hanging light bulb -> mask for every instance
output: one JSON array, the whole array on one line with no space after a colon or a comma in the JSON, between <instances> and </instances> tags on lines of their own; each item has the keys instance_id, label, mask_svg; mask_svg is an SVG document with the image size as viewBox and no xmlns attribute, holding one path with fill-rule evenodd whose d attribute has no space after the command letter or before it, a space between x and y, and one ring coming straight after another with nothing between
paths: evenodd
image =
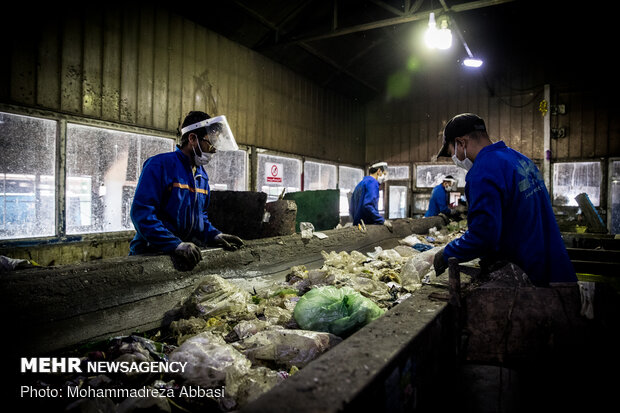
<instances>
[{"instance_id":1,"label":"hanging light bulb","mask_svg":"<svg viewBox=\"0 0 620 413\"><path fill-rule=\"evenodd\" d=\"M463 61L463 65L470 67L476 67L474 68L480 67L483 63L483 61L472 57L473 58L468 58Z\"/></svg>"},{"instance_id":2,"label":"hanging light bulb","mask_svg":"<svg viewBox=\"0 0 620 413\"><path fill-rule=\"evenodd\" d=\"M441 23L441 28L438 30L435 18L435 14L431 11L429 18L428 28L426 32L424 37L427 47L434 49L439 49L444 50L450 48L452 43L452 35L448 25L447 19L443 19Z\"/></svg>"},{"instance_id":3,"label":"hanging light bulb","mask_svg":"<svg viewBox=\"0 0 620 413\"><path fill-rule=\"evenodd\" d=\"M429 17L428 28L425 33L424 39L426 44L428 48L435 49L435 40L437 35L437 31L435 19L435 13L431 12Z\"/></svg>"}]
</instances>

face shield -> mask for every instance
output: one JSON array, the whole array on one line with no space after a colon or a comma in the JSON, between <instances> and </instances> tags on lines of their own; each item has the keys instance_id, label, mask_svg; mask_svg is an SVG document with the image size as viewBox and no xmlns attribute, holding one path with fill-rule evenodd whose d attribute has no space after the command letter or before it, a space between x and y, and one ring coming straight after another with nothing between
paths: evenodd
<instances>
[{"instance_id":1,"label":"face shield","mask_svg":"<svg viewBox=\"0 0 620 413\"><path fill-rule=\"evenodd\" d=\"M206 128L207 132L207 138L211 144L215 147L216 151L235 151L239 149L225 116L217 116L185 127L181 129L181 135L200 128Z\"/></svg>"},{"instance_id":2,"label":"face shield","mask_svg":"<svg viewBox=\"0 0 620 413\"><path fill-rule=\"evenodd\" d=\"M381 170L382 171L382 175L378 177L378 179L379 183L383 183L387 181L388 179L388 164L385 162L379 162L370 166L370 168L376 168Z\"/></svg>"},{"instance_id":3,"label":"face shield","mask_svg":"<svg viewBox=\"0 0 620 413\"><path fill-rule=\"evenodd\" d=\"M449 184L449 185L446 189L446 190L451 191L455 191L457 188L457 180L452 178L447 178L449 179L444 179L444 182L448 182Z\"/></svg>"}]
</instances>

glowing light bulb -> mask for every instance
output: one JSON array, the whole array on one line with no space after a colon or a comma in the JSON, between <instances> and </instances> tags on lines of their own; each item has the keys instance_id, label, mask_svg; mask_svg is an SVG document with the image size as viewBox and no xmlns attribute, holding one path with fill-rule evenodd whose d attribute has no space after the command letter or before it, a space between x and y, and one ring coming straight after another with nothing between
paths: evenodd
<instances>
[{"instance_id":1,"label":"glowing light bulb","mask_svg":"<svg viewBox=\"0 0 620 413\"><path fill-rule=\"evenodd\" d=\"M479 59L472 58L468 58L463 61L463 63L464 65L470 67L476 67L474 68L480 67L483 63L483 61Z\"/></svg>"},{"instance_id":2,"label":"glowing light bulb","mask_svg":"<svg viewBox=\"0 0 620 413\"><path fill-rule=\"evenodd\" d=\"M427 46L432 49L439 49L444 50L450 48L452 43L452 35L450 30L446 19L442 21L440 30L437 26L434 13L432 11L429 16L428 28L425 34L424 39Z\"/></svg>"}]
</instances>

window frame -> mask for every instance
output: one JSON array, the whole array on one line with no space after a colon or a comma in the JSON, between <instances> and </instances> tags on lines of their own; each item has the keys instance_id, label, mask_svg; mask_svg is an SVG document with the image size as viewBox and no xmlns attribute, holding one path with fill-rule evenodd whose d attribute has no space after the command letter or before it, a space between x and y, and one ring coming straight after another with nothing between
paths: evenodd
<instances>
[{"instance_id":1,"label":"window frame","mask_svg":"<svg viewBox=\"0 0 620 413\"><path fill-rule=\"evenodd\" d=\"M116 123L49 111L32 109L0 104L0 111L12 115L32 117L56 122L56 145L53 149L55 154L54 189L55 216L54 235L4 239L0 239L0 248L23 247L28 247L47 244L86 241L126 239L131 237L135 234L135 230L127 230L71 234L67 234L66 217L67 199L66 195L67 181L66 171L67 151L67 124L72 124L105 129L107 130L170 139L173 143L173 148L177 141L177 134L160 130Z\"/></svg>"}]
</instances>

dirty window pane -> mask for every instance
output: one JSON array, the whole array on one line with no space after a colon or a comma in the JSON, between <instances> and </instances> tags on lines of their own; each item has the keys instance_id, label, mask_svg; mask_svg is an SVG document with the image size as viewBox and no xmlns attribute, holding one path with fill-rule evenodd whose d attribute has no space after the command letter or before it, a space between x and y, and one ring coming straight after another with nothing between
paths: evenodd
<instances>
[{"instance_id":1,"label":"dirty window pane","mask_svg":"<svg viewBox=\"0 0 620 413\"><path fill-rule=\"evenodd\" d=\"M388 166L388 179L391 180L409 180L409 166Z\"/></svg>"},{"instance_id":2,"label":"dirty window pane","mask_svg":"<svg viewBox=\"0 0 620 413\"><path fill-rule=\"evenodd\" d=\"M66 218L68 234L134 230L130 215L130 210L136 185L144 162L147 158L159 153L172 151L174 147L173 139L169 139L73 124L67 124L66 187Z\"/></svg>"},{"instance_id":3,"label":"dirty window pane","mask_svg":"<svg viewBox=\"0 0 620 413\"><path fill-rule=\"evenodd\" d=\"M390 219L399 218L403 218L407 217L407 186L400 186L390 185L389 188L389 215L388 215Z\"/></svg>"},{"instance_id":4,"label":"dirty window pane","mask_svg":"<svg viewBox=\"0 0 620 413\"><path fill-rule=\"evenodd\" d=\"M620 161L613 161L610 170L612 171L611 178L610 198L611 212L611 234L620 234Z\"/></svg>"},{"instance_id":5,"label":"dirty window pane","mask_svg":"<svg viewBox=\"0 0 620 413\"><path fill-rule=\"evenodd\" d=\"M420 214L424 215L428 209L429 204L430 200L430 193L415 193L413 196L413 214Z\"/></svg>"},{"instance_id":6,"label":"dirty window pane","mask_svg":"<svg viewBox=\"0 0 620 413\"><path fill-rule=\"evenodd\" d=\"M242 150L236 151L224 151L216 152L210 162L205 166L209 179L209 185L212 190L222 190L245 191L247 187L247 156L246 152Z\"/></svg>"},{"instance_id":7,"label":"dirty window pane","mask_svg":"<svg viewBox=\"0 0 620 413\"><path fill-rule=\"evenodd\" d=\"M0 112L0 193L0 239L8 239L49 236L55 235L55 173L56 135L57 125L55 121Z\"/></svg>"},{"instance_id":8,"label":"dirty window pane","mask_svg":"<svg viewBox=\"0 0 620 413\"><path fill-rule=\"evenodd\" d=\"M336 189L336 165L308 161L304 161L304 190L315 190Z\"/></svg>"},{"instance_id":9,"label":"dirty window pane","mask_svg":"<svg viewBox=\"0 0 620 413\"><path fill-rule=\"evenodd\" d=\"M349 216L349 198L356 186L364 177L364 173L363 169L344 166L339 166L339 176L338 187L340 190L340 216Z\"/></svg>"},{"instance_id":10,"label":"dirty window pane","mask_svg":"<svg viewBox=\"0 0 620 413\"><path fill-rule=\"evenodd\" d=\"M559 206L578 206L575 197L581 193L586 193L594 206L600 206L601 168L600 162L574 162L572 163L555 163L553 166L553 204Z\"/></svg>"},{"instance_id":11,"label":"dirty window pane","mask_svg":"<svg viewBox=\"0 0 620 413\"><path fill-rule=\"evenodd\" d=\"M437 164L435 165L429 164L423 165L416 165L416 188L433 188L441 183L443 179L446 175L450 175L458 180L457 187L465 187L465 178L466 172L464 169L460 168L453 164Z\"/></svg>"},{"instance_id":12,"label":"dirty window pane","mask_svg":"<svg viewBox=\"0 0 620 413\"><path fill-rule=\"evenodd\" d=\"M301 161L298 159L272 155L258 154L257 190L264 192L268 195L267 202L276 201L283 192L296 192L301 190Z\"/></svg>"}]
</instances>

